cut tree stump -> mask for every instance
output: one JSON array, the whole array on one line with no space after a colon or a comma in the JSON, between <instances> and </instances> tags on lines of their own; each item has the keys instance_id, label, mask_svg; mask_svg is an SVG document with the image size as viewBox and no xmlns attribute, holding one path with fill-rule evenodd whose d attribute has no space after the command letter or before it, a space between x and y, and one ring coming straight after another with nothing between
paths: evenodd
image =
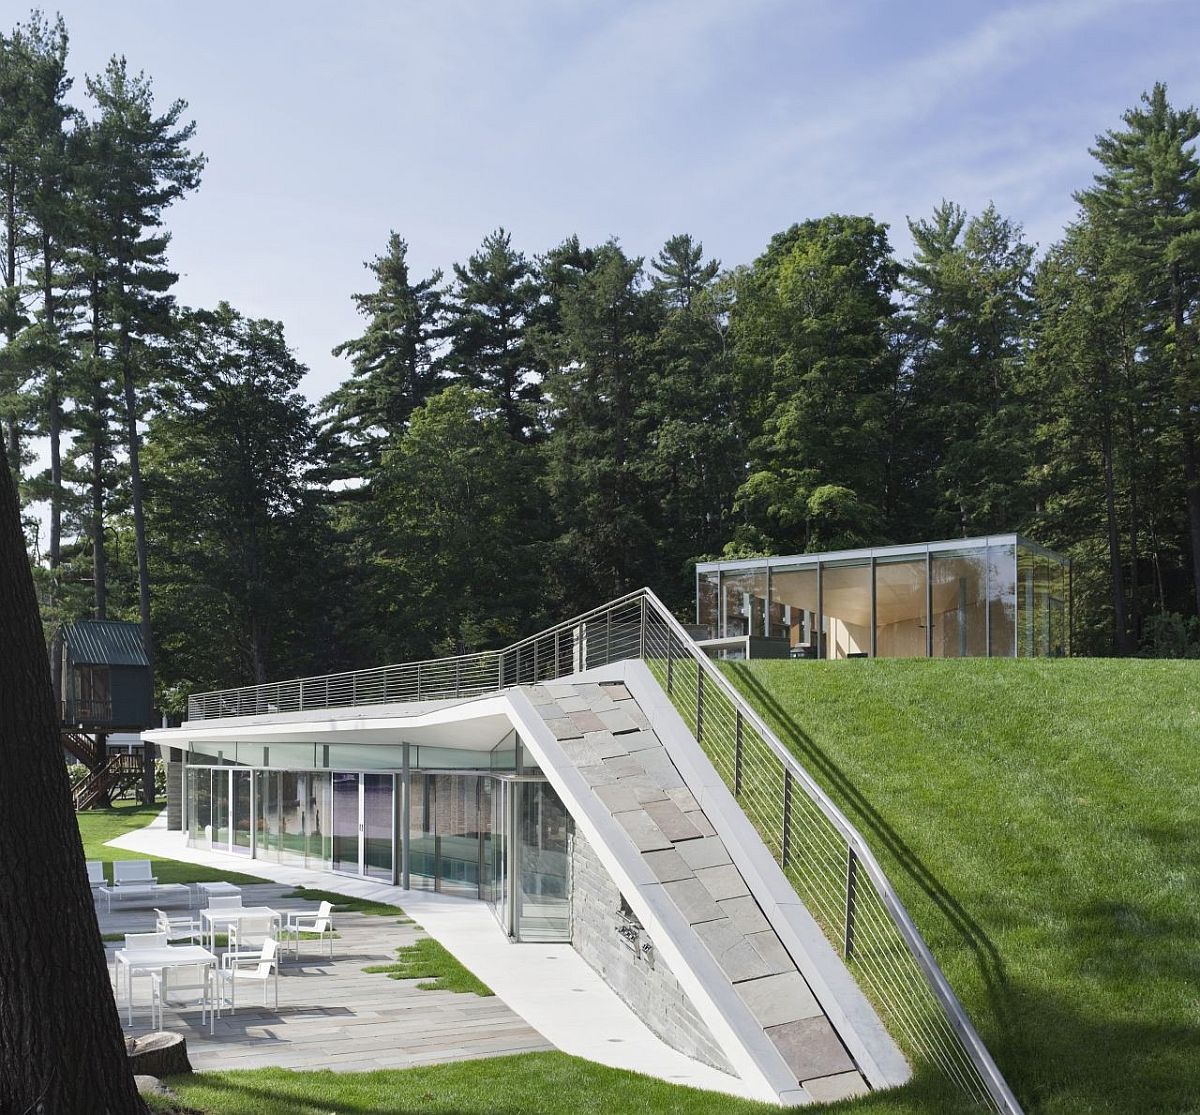
<instances>
[{"instance_id":1,"label":"cut tree stump","mask_svg":"<svg viewBox=\"0 0 1200 1115\"><path fill-rule=\"evenodd\" d=\"M180 1034L168 1032L158 1032L139 1037L126 1039L126 1050L133 1074L162 1077L193 1072L188 1058L185 1038Z\"/></svg>"}]
</instances>

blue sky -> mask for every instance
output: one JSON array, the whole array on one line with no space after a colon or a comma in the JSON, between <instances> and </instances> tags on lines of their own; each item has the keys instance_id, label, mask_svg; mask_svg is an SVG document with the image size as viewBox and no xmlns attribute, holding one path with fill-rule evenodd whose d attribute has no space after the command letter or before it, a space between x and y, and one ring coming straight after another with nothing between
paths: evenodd
<instances>
[{"instance_id":1,"label":"blue sky","mask_svg":"<svg viewBox=\"0 0 1200 1115\"><path fill-rule=\"evenodd\" d=\"M1088 183L1093 167L1086 148L1157 80L1164 80L1176 105L1200 102L1200 4L1168 0L1019 0L1009 3L866 0L823 4L764 0L666 0L642 3L506 2L349 3L110 0L58 4L71 32L73 73L96 72L116 52L152 76L160 99L186 98L209 162L202 188L169 214L181 301L206 306L224 297L245 313L281 319L299 356L312 369L304 387L317 400L348 373L328 350L360 329L349 296L368 282L361 262L380 251L391 228L406 238L419 273L465 258L489 231L503 224L529 254L544 250L574 231L592 243L614 235L634 254L651 255L673 232L690 231L728 265L752 261L776 230L831 211L870 213L892 225L893 243L907 252L906 216L923 216L944 196L976 211L992 200L1044 248L1073 214L1071 191ZM27 14L10 4L7 26Z\"/></svg>"}]
</instances>

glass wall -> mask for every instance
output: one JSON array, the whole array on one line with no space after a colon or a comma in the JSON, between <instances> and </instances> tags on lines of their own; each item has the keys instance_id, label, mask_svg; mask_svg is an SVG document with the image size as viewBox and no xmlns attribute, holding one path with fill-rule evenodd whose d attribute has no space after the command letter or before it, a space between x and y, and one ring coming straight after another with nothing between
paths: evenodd
<instances>
[{"instance_id":1,"label":"glass wall","mask_svg":"<svg viewBox=\"0 0 1200 1115\"><path fill-rule=\"evenodd\" d=\"M410 771L408 828L411 886L488 901L504 929L516 939L541 941L570 940L570 817L552 787L539 775L519 741L507 739L501 743L525 771ZM184 771L189 838L194 844L253 855L267 860L390 880L401 853L393 834L405 819L397 813L399 773L391 771L302 771L190 765ZM490 752L464 752L485 763Z\"/></svg>"},{"instance_id":2,"label":"glass wall","mask_svg":"<svg viewBox=\"0 0 1200 1115\"><path fill-rule=\"evenodd\" d=\"M252 771L235 769L230 772L232 779L232 795L233 851L249 855L252 845Z\"/></svg>"},{"instance_id":3,"label":"glass wall","mask_svg":"<svg viewBox=\"0 0 1200 1115\"><path fill-rule=\"evenodd\" d=\"M927 630L929 626L926 557L914 558L885 556L877 561L875 573L877 655L884 657L925 657L928 652Z\"/></svg>"},{"instance_id":4,"label":"glass wall","mask_svg":"<svg viewBox=\"0 0 1200 1115\"><path fill-rule=\"evenodd\" d=\"M720 564L697 570L697 615L714 637L768 636L786 643L792 657L945 657L1069 655L1070 651L1070 567L1066 559L1012 535L901 547L884 547L838 554L762 559L762 566L722 568ZM779 651L770 645L750 648L754 654L775 654Z\"/></svg>"},{"instance_id":5,"label":"glass wall","mask_svg":"<svg viewBox=\"0 0 1200 1115\"><path fill-rule=\"evenodd\" d=\"M230 813L229 772L225 769L218 768L211 771L212 795L211 793L212 812L211 838L215 846L225 847L229 845L230 831Z\"/></svg>"},{"instance_id":6,"label":"glass wall","mask_svg":"<svg viewBox=\"0 0 1200 1115\"><path fill-rule=\"evenodd\" d=\"M280 820L280 830L278 840L280 861L300 866L305 865L307 846L307 773L292 771L274 772L278 780Z\"/></svg>"},{"instance_id":7,"label":"glass wall","mask_svg":"<svg viewBox=\"0 0 1200 1115\"><path fill-rule=\"evenodd\" d=\"M773 635L786 636L793 651L799 657L815 657L817 652L817 615L818 609L817 570L815 563L804 567L779 567L771 569L770 584L770 605Z\"/></svg>"},{"instance_id":8,"label":"glass wall","mask_svg":"<svg viewBox=\"0 0 1200 1115\"><path fill-rule=\"evenodd\" d=\"M987 547L956 552L940 552L931 555L931 578L933 641L933 656L950 658L988 656L988 588L989 566Z\"/></svg>"},{"instance_id":9,"label":"glass wall","mask_svg":"<svg viewBox=\"0 0 1200 1115\"><path fill-rule=\"evenodd\" d=\"M721 599L723 636L754 635L765 635L766 614L767 576L765 569L758 571L739 572L723 575Z\"/></svg>"},{"instance_id":10,"label":"glass wall","mask_svg":"<svg viewBox=\"0 0 1200 1115\"><path fill-rule=\"evenodd\" d=\"M372 877L388 880L392 878L393 858L394 778L392 774L365 773L363 777L363 873Z\"/></svg>"},{"instance_id":11,"label":"glass wall","mask_svg":"<svg viewBox=\"0 0 1200 1115\"><path fill-rule=\"evenodd\" d=\"M1016 654L1017 642L1017 576L1015 547L1011 545L989 545L987 549L988 555L988 628L989 654L994 657L1012 657Z\"/></svg>"},{"instance_id":12,"label":"glass wall","mask_svg":"<svg viewBox=\"0 0 1200 1115\"><path fill-rule=\"evenodd\" d=\"M707 639L718 637L719 626L719 607L720 603L719 590L720 572L714 572L699 575L697 585L697 624L705 630Z\"/></svg>"},{"instance_id":13,"label":"glass wall","mask_svg":"<svg viewBox=\"0 0 1200 1115\"><path fill-rule=\"evenodd\" d=\"M342 872L359 873L361 860L360 836L362 829L360 818L360 777L357 773L335 772L332 777L333 791L333 850L332 854L333 870Z\"/></svg>"},{"instance_id":14,"label":"glass wall","mask_svg":"<svg viewBox=\"0 0 1200 1115\"><path fill-rule=\"evenodd\" d=\"M519 782L518 855L519 907L513 934L521 941L554 941L570 939L570 887L569 816L557 795L546 782Z\"/></svg>"},{"instance_id":15,"label":"glass wall","mask_svg":"<svg viewBox=\"0 0 1200 1115\"><path fill-rule=\"evenodd\" d=\"M870 560L823 563L821 571L821 608L823 620L822 658L870 657L872 645L871 628L872 576Z\"/></svg>"}]
</instances>

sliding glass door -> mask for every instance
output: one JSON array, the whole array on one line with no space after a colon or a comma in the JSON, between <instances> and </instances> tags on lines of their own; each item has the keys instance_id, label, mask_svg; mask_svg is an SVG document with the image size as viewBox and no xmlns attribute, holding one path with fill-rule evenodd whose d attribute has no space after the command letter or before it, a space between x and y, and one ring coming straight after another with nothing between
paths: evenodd
<instances>
[{"instance_id":1,"label":"sliding glass door","mask_svg":"<svg viewBox=\"0 0 1200 1115\"><path fill-rule=\"evenodd\" d=\"M360 874L362 825L360 817L360 777L357 773L337 772L332 775L333 793L333 871Z\"/></svg>"},{"instance_id":2,"label":"sliding glass door","mask_svg":"<svg viewBox=\"0 0 1200 1115\"><path fill-rule=\"evenodd\" d=\"M363 864L363 874L373 877L390 881L392 877L393 863L393 829L394 811L393 794L394 776L390 774L369 774L363 774L362 785Z\"/></svg>"}]
</instances>

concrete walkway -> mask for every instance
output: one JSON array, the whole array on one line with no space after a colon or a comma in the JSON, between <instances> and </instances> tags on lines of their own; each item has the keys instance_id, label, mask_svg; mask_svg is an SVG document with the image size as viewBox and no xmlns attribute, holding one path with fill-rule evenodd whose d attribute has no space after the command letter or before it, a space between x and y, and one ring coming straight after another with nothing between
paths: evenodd
<instances>
[{"instance_id":1,"label":"concrete walkway","mask_svg":"<svg viewBox=\"0 0 1200 1115\"><path fill-rule=\"evenodd\" d=\"M760 1099L744 1081L695 1061L667 1046L626 1006L569 944L511 944L502 934L486 904L479 901L399 888L373 881L188 847L183 833L166 830L165 812L148 826L111 841L113 847L234 871L249 873L284 884L309 886L398 905L484 982L506 1006L555 1047L569 1054L676 1083ZM373 1049L367 1060L378 1053L374 1033L354 1040ZM336 1067L333 1055L327 1060L307 1059L306 1067ZM430 1060L455 1060L453 1043ZM331 1010L343 1005L335 994L325 1005ZM245 1062L232 1056L224 1067L245 1066ZM364 977L395 987L385 976ZM496 1035L501 1046L516 1035ZM368 1067L346 1059L341 1067ZM443 993L415 992L428 998ZM344 1052L348 1059L353 1047L353 1040ZM391 1039L380 1036L384 1049ZM470 997L450 995L454 1001Z\"/></svg>"}]
</instances>

